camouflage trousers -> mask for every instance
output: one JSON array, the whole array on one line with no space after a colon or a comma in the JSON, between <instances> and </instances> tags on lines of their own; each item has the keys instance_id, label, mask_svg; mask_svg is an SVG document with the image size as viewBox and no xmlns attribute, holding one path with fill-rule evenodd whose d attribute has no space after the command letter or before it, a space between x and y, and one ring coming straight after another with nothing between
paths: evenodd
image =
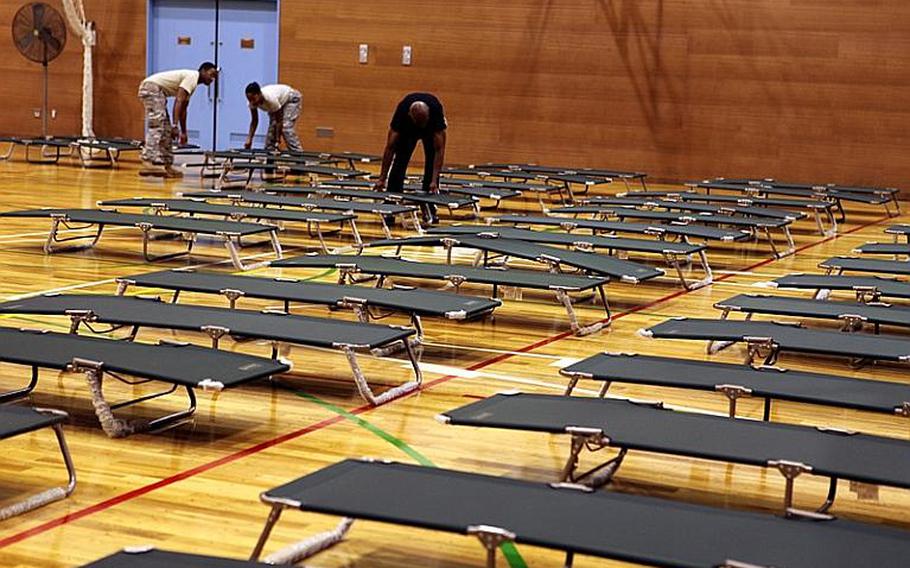
<instances>
[{"instance_id":1,"label":"camouflage trousers","mask_svg":"<svg viewBox=\"0 0 910 568\"><path fill-rule=\"evenodd\" d=\"M302 146L296 131L296 124L301 111L301 96L298 91L294 90L285 104L277 113L269 113L269 125L265 145L267 149L276 149L282 136L284 139L288 150L297 151L302 151Z\"/></svg>"},{"instance_id":2,"label":"camouflage trousers","mask_svg":"<svg viewBox=\"0 0 910 568\"><path fill-rule=\"evenodd\" d=\"M145 140L141 153L141 159L159 165L171 166L174 160L172 147L173 141L173 130L167 109L167 98L160 86L149 82L143 82L140 86L138 95L144 106L147 125Z\"/></svg>"}]
</instances>

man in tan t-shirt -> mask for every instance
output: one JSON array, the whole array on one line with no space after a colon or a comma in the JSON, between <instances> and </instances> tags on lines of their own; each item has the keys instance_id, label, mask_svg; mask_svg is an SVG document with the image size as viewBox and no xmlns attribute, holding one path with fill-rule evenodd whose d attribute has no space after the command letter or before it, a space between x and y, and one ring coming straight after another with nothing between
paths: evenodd
<instances>
[{"instance_id":1,"label":"man in tan t-shirt","mask_svg":"<svg viewBox=\"0 0 910 568\"><path fill-rule=\"evenodd\" d=\"M260 86L256 81L246 85L245 94L249 104L251 118L248 136L243 147L251 149L254 135L258 127L258 110L263 110L268 114L269 124L265 144L267 150L277 150L281 137L285 140L288 150L298 152L302 151L302 147L296 131L296 126L301 110L301 92L287 85L279 84Z\"/></svg>"},{"instance_id":2,"label":"man in tan t-shirt","mask_svg":"<svg viewBox=\"0 0 910 568\"><path fill-rule=\"evenodd\" d=\"M174 135L179 135L179 144L187 144L186 114L189 100L199 84L210 85L217 77L218 73L214 64L206 61L196 70L176 70L159 72L148 77L140 84L138 95L145 108L145 114L148 125L141 156L144 166L139 175L158 175L172 177L181 177L181 173L173 168L173 153L172 148ZM167 110L167 97L175 97L173 114L174 122L172 127Z\"/></svg>"}]
</instances>

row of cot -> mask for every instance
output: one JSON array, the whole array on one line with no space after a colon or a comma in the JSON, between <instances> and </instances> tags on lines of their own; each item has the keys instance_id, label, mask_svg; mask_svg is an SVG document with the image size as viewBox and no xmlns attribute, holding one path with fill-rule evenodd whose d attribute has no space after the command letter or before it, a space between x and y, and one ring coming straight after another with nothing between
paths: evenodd
<instances>
[{"instance_id":1,"label":"row of cot","mask_svg":"<svg viewBox=\"0 0 910 568\"><path fill-rule=\"evenodd\" d=\"M838 478L908 488L905 463L909 455L906 442L827 429L728 419L671 411L652 404L633 401L531 395L503 394L444 413L440 421L458 425L515 429L571 435L572 448L560 482L552 486L419 467L348 460L263 493L262 499L273 508L253 555L257 559L283 509L292 508L478 535L492 557L498 544L508 539L567 551L567 566L575 553L652 563L662 559L678 566L850 566L861 556L889 566L890 544L885 555L865 547L904 539L903 533L837 520L825 513L834 501ZM578 363L562 371L571 378L570 390L579 378L629 382L704 389L712 381L735 381L753 388L758 396L886 412L908 394L906 386L821 375L650 357L603 354ZM580 496L612 479L628 450L641 450L775 468L786 478L784 518L717 510L647 498L620 495ZM829 494L819 512L812 513L794 508L793 481L800 474L830 476ZM270 562L281 562L308 555L339 541L351 526L348 518L335 530L270 556ZM826 549L844 537L860 549L847 556L819 553L795 555L787 544L811 535ZM579 455L584 448L594 451L615 447L620 453L587 473L577 472ZM680 522L695 523L696 540L667 539ZM764 546L744 546L741 538L759 526L765 527L758 539ZM717 541L707 537L721 525L734 538ZM698 377L693 387L679 376ZM599 530L582 530L590 524Z\"/></svg>"},{"instance_id":2,"label":"row of cot","mask_svg":"<svg viewBox=\"0 0 910 568\"><path fill-rule=\"evenodd\" d=\"M577 480L586 476L575 472L579 453L583 448L620 447L620 455L606 462L592 478L603 484L612 477L628 449L641 449L775 467L787 478L787 510L792 513L792 484L797 475L808 473L832 476L831 489L822 510L827 510L833 501L838 477L904 487L908 484L893 473L906 469L890 467L903 455L900 443L828 430L795 434L792 427L764 432L751 425L722 426L709 420L700 428L686 424L698 424L702 417L669 418L670 423L662 423L660 416L643 413L635 422L639 407L618 405L611 415L608 406L592 407L589 421L582 420L581 404L551 397L495 397L481 407L460 412L471 419L460 423L568 433L573 435L573 451L564 473L566 478ZM580 377L719 390L731 398L731 414L735 414L735 400L742 396L752 394L766 398L766 417L773 398L908 415L907 388L900 385L801 373L788 373L782 381L778 370L738 368L713 364L605 355L598 360L585 361L564 371L572 380L571 389ZM874 355L862 343L851 353L827 337L815 343L826 346L813 352ZM667 439L665 431L686 431L685 443ZM791 315L825 316L804 308L790 308ZM744 437L762 441L754 450L739 446ZM780 455L803 459L773 459L758 463L758 455ZM84 314L85 310L65 310L54 300L56 313ZM271 502L278 510L290 506L286 497ZM649 432L641 425L659 423L667 428ZM902 325L899 319L880 319L874 322ZM475 531L488 538L503 533L495 531ZM459 410L446 414L447 421L458 420ZM606 415L607 433L587 424L601 426ZM736 298L718 304L725 308L736 304ZM692 364L700 367L689 373L680 373ZM692 384L693 379L679 380L680 375L702 378ZM398 523L415 524L411 518L399 518ZM41 300L36 309L47 310L47 305ZM627 408L632 408L633 418L624 417ZM745 435L737 429L756 429ZM620 557L612 549L606 556ZM13 312L29 307L12 306ZM350 513L356 517L361 508ZM808 300L817 304L835 304ZM296 486L306 485L301 479ZM769 443L774 450L768 454Z\"/></svg>"},{"instance_id":3,"label":"row of cot","mask_svg":"<svg viewBox=\"0 0 910 568\"><path fill-rule=\"evenodd\" d=\"M477 530L476 533L481 536L487 541L491 539L495 540L497 534L501 536L503 532L509 533L506 531L498 531ZM607 556L620 557L623 556L616 556L615 550L611 550L609 553L603 554ZM287 501L276 502L283 508L288 505ZM398 521L407 524L414 524L414 522L407 519ZM555 545L556 548L569 548L562 546L565 543L560 543L559 545ZM781 468L781 472L792 470L789 467L785 468ZM507 251L502 254L513 254L515 251ZM611 462L618 467L618 462ZM356 515L358 511L355 511L351 514ZM536 428L539 426L532 426L532 428ZM779 461L789 461L787 460L776 460ZM369 515L363 515L368 518L369 518ZM583 552L583 549L579 549L580 552ZM681 453L685 454L685 452L677 452ZM274 520L278 520L276 516ZM461 529L453 529L457 531ZM484 528L491 528L489 527L481 527ZM737 564L730 564L731 566Z\"/></svg>"},{"instance_id":4,"label":"row of cot","mask_svg":"<svg viewBox=\"0 0 910 568\"><path fill-rule=\"evenodd\" d=\"M673 411L637 401L513 394L509 392L441 414L441 422L457 425L514 429L569 435L573 441L567 462L556 483L548 485L393 463L347 460L262 493L262 501L273 508L252 555L257 560L283 510L292 509L348 516L336 529L274 553L266 561L278 564L308 556L341 541L356 518L476 535L483 542L493 566L497 546L507 540L566 551L569 566L575 553L648 563L690 566L850 566L861 560L885 566L901 564L895 555L906 541L904 532L838 520L826 513L835 500L838 478L910 488L904 464L909 455L906 442L828 429L731 419ZM907 386L831 376L653 357L602 354L563 369L572 389L578 378L628 382L705 389L711 381L735 381L753 388L758 396L886 412L893 409L895 400L907 399ZM615 493L589 495L591 489L611 481L629 449L688 456L777 469L786 479L783 517L723 510ZM798 475L811 474L831 477L827 501L815 513L795 508L792 483ZM114 555L96 566L116 566L118 562L167 558L178 565L197 566L201 558L141 549ZM588 472L578 473L579 454L586 448L594 452L613 447L621 453ZM687 526L686 539L673 538L681 522ZM232 566L230 560L206 559L216 565ZM792 545L812 541L811 551Z\"/></svg>"},{"instance_id":5,"label":"row of cot","mask_svg":"<svg viewBox=\"0 0 910 568\"><path fill-rule=\"evenodd\" d=\"M609 320L610 313L603 286L609 279L637 283L663 275L663 271L646 265L590 252L593 248L605 248L611 251L659 253L675 270L681 283L689 290L710 283L712 276L704 246L691 244L686 239L691 232L689 227L669 225L667 231L683 235L684 240L680 242L623 239L612 236L585 236L473 225L431 228L431 236L380 241L362 245L352 213L295 212L265 207L230 206L174 199L139 199L102 201L102 205L153 207L156 211L185 212L189 214L227 215L301 221L315 226L323 251L327 252L321 224L349 222L356 242L363 246L396 246L444 244L447 248L466 247L482 251L484 258L484 268L474 268L408 263L399 259L321 255L302 257L272 264L276 266L319 266L340 268L342 275L360 272L383 276L417 275L433 279L444 279L456 287L465 282L479 282L496 286L511 286L553 290L567 310L575 332L590 332L599 326L586 328L578 323L567 294L598 290ZM238 250L241 237L268 232L277 256L282 256L276 227L232 221L218 221L161 215L137 215L108 211L51 209L4 213L5 216L50 216L54 222L45 249L54 252L60 227L72 227L76 222L97 224L98 229L88 246L96 243L106 224L137 226L143 231L143 251L148 260L173 257L191 251L194 241L190 238L186 252L154 257L149 254L148 246L154 230L163 230L222 235L237 268L250 268L242 263ZM565 268L579 270L585 274L537 274L519 270L488 270L490 253L539 261L560 273ZM682 265L697 255L705 277L695 281L686 280ZM506 216L501 221L519 223L542 223L550 218ZM875 269L889 261L853 261L848 267L871 262ZM906 233L906 226L895 226L888 230L896 234ZM562 250L550 245L565 245L578 250ZM829 263L845 263L847 259L832 259ZM888 245L889 252L902 245Z\"/></svg>"}]
</instances>

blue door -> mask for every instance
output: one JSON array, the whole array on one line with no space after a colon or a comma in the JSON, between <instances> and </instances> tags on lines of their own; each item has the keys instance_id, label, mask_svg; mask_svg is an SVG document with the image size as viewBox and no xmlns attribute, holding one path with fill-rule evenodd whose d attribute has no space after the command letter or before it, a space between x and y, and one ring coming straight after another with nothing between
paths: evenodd
<instances>
[{"instance_id":1,"label":"blue door","mask_svg":"<svg viewBox=\"0 0 910 568\"><path fill-rule=\"evenodd\" d=\"M196 69L204 61L215 61L215 8L216 0L152 0L150 5L148 74L152 74L160 71L183 68ZM214 116L216 103L214 87L203 86L198 87L190 101L187 118L188 142L206 148L211 148L214 137ZM172 112L172 101L169 101L169 112Z\"/></svg>"},{"instance_id":2,"label":"blue door","mask_svg":"<svg viewBox=\"0 0 910 568\"><path fill-rule=\"evenodd\" d=\"M278 8L276 0L219 0L219 64L221 71L219 78L219 103L217 113L217 144L219 148L232 148L241 147L247 136L249 125L249 112L244 90L247 84L254 81L264 85L277 82L278 52ZM268 120L261 112L259 128L253 146L263 147Z\"/></svg>"},{"instance_id":3,"label":"blue door","mask_svg":"<svg viewBox=\"0 0 910 568\"><path fill-rule=\"evenodd\" d=\"M150 0L148 74L164 70L183 68L195 69L204 61L216 62L220 71L219 79L213 87L200 86L191 99L188 110L187 123L189 142L206 149L237 147L244 143L249 125L249 112L244 93L245 85L254 80L263 85L276 82L278 59L278 0ZM263 146L268 119L262 115L254 144Z\"/></svg>"}]
</instances>

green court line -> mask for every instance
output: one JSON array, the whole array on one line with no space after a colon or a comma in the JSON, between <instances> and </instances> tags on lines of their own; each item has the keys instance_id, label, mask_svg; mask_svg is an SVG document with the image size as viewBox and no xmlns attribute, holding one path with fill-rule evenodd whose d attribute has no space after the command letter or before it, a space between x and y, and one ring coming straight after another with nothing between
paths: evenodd
<instances>
[{"instance_id":1,"label":"green court line","mask_svg":"<svg viewBox=\"0 0 910 568\"><path fill-rule=\"evenodd\" d=\"M340 416L375 435L397 448L421 465L429 467L437 467L432 461L405 442L366 420L349 412L338 406L310 394L295 390L296 395L320 406ZM511 568L527 568L527 565L514 543L507 542L500 545L500 549Z\"/></svg>"}]
</instances>

